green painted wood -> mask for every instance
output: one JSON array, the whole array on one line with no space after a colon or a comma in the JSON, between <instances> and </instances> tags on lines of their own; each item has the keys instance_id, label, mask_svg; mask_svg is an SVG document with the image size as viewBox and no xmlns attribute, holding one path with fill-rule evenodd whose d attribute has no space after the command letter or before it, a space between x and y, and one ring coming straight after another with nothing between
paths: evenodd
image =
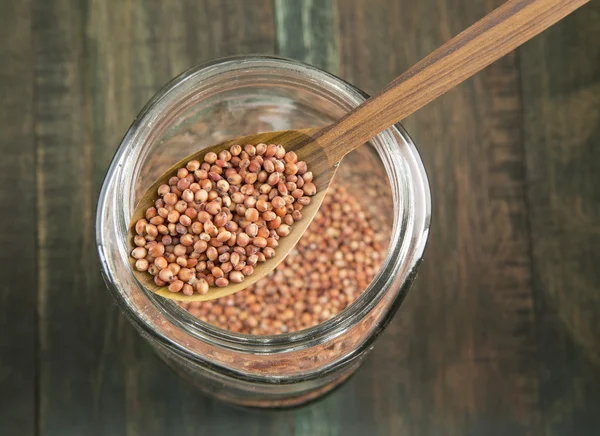
<instances>
[{"instance_id":1,"label":"green painted wood","mask_svg":"<svg viewBox=\"0 0 600 436\"><path fill-rule=\"evenodd\" d=\"M600 4L592 2L520 49L524 102L524 121L533 244L533 286L539 320L541 391L543 399L545 435L597 435L600 428L600 320L598 313L600 306L600 271L598 267L600 238L599 225L600 218Z\"/></svg>"},{"instance_id":2,"label":"green painted wood","mask_svg":"<svg viewBox=\"0 0 600 436\"><path fill-rule=\"evenodd\" d=\"M4 212L0 217L0 348L0 434L6 435L15 434L26 436L35 434L36 329L35 218L35 147L33 127L33 47L31 35L31 0L3 4L0 20L0 133L0 199Z\"/></svg>"},{"instance_id":3,"label":"green painted wood","mask_svg":"<svg viewBox=\"0 0 600 436\"><path fill-rule=\"evenodd\" d=\"M514 54L503 59L413 115L404 123L419 148L429 174L433 197L433 216L429 242L418 280L393 322L380 339L367 363L349 383L343 396L346 421L342 421L342 434L513 435L540 434L538 373L533 302L530 285L530 239L528 222L524 152L522 140L518 66ZM414 63L491 10L502 2L442 1L375 1L353 0L339 4L341 76L370 93L375 92Z\"/></svg>"},{"instance_id":4,"label":"green painted wood","mask_svg":"<svg viewBox=\"0 0 600 436\"><path fill-rule=\"evenodd\" d=\"M303 1L287 0L275 0L275 6L277 54L311 64L337 75L339 63L338 58L339 50L337 9L335 5L335 0L307 0Z\"/></svg>"}]
</instances>

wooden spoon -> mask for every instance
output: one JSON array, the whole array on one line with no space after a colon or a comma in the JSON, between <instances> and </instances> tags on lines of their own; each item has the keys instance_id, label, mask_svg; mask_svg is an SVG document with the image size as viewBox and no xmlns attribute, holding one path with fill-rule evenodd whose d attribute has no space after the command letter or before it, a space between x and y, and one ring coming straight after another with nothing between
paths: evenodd
<instances>
[{"instance_id":1,"label":"wooden spoon","mask_svg":"<svg viewBox=\"0 0 600 436\"><path fill-rule=\"evenodd\" d=\"M218 152L235 144L281 144L289 151L295 151L299 159L305 161L314 175L314 183L318 189L310 205L303 208L303 219L293 225L291 234L280 239L274 258L256 266L254 273L238 284L231 283L224 288L211 287L206 295L185 296L181 293L172 293L165 287L158 287L148 272L138 272L134 267L135 260L130 258L133 270L138 280L148 289L164 297L181 301L202 301L215 299L238 292L265 276L281 262L301 237L318 210L340 162L346 154L409 115L528 40L590 0L510 0L429 55L393 81L377 95L364 102L335 123L323 128L269 132L239 137L202 150L189 156L172 166L146 192L137 206L131 221L129 246L133 248L134 227L137 220L144 217L146 208L153 206L158 186L162 185L190 160L194 159L202 162L205 154L210 151Z\"/></svg>"}]
</instances>

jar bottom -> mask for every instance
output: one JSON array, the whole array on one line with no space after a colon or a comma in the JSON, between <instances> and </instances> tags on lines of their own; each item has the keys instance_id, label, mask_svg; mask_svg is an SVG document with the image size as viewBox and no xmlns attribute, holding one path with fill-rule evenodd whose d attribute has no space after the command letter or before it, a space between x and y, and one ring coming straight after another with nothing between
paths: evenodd
<instances>
[{"instance_id":1,"label":"jar bottom","mask_svg":"<svg viewBox=\"0 0 600 436\"><path fill-rule=\"evenodd\" d=\"M333 393L355 374L363 359L358 360L348 367L325 384L320 383L317 387L313 386L292 396L288 391L280 395L273 393L269 395L247 395L247 391L237 390L237 386L230 385L231 380L225 380L222 385L212 386L207 385L208 378L198 377L198 373L191 369L187 371L185 364L169 352L156 350L157 354L175 374L206 395L234 406L253 409L290 409L300 407L321 399ZM271 390L272 385L262 387L267 391Z\"/></svg>"}]
</instances>

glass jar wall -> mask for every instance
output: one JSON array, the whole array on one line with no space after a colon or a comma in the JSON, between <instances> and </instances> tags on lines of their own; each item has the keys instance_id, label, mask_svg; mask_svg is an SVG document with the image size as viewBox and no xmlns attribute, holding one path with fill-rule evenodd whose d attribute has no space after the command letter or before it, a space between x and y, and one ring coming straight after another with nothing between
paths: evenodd
<instances>
[{"instance_id":1,"label":"glass jar wall","mask_svg":"<svg viewBox=\"0 0 600 436\"><path fill-rule=\"evenodd\" d=\"M96 226L98 250L104 276L109 289L130 321L172 368L199 388L223 400L247 406L276 407L297 405L322 395L345 380L358 366L400 304L414 278L426 242L430 216L430 193L422 163L412 142L400 125L393 126L347 156L340 165L335 181L354 195L365 211L375 218L387 242L381 268L367 289L347 308L321 324L303 330L270 336L248 335L220 329L196 318L175 303L148 292L136 280L129 266L126 242L127 226L136 203L147 187L172 164L197 150L230 138L258 132L324 126L339 118L366 98L364 93L336 77L313 67L288 60L268 57L227 58L191 69L173 80L152 99L136 119L123 140L108 171L99 200Z\"/></svg>"}]
</instances>

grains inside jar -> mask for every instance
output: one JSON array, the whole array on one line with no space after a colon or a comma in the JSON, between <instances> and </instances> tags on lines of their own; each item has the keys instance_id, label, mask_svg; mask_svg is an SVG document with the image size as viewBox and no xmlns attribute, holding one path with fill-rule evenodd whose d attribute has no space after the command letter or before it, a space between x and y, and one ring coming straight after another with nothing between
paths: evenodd
<instances>
[{"instance_id":1,"label":"grains inside jar","mask_svg":"<svg viewBox=\"0 0 600 436\"><path fill-rule=\"evenodd\" d=\"M207 302L180 303L182 307L198 318L215 326L237 332L257 335L278 334L301 330L325 321L346 308L365 290L379 269L383 258L385 239L384 233L376 231L378 227L373 217L365 212L348 190L334 181L314 220L296 246L275 271L255 284L233 295Z\"/></svg>"},{"instance_id":2,"label":"grains inside jar","mask_svg":"<svg viewBox=\"0 0 600 436\"><path fill-rule=\"evenodd\" d=\"M240 283L253 273L256 265L274 257L280 238L288 235L293 229L293 224L302 218L302 208L310 204L312 196L316 194L316 187L312 181L313 177L305 162L299 160L294 152L286 152L283 146L274 144L234 145L218 154L212 152L206 153L203 163L192 159L164 184L157 189L158 196L153 206L147 209L144 218L137 221L135 227L134 248L131 253L136 269L152 275L157 286L168 286L169 291L191 295L195 293L206 294L211 286L223 287L231 283Z\"/></svg>"}]
</instances>

